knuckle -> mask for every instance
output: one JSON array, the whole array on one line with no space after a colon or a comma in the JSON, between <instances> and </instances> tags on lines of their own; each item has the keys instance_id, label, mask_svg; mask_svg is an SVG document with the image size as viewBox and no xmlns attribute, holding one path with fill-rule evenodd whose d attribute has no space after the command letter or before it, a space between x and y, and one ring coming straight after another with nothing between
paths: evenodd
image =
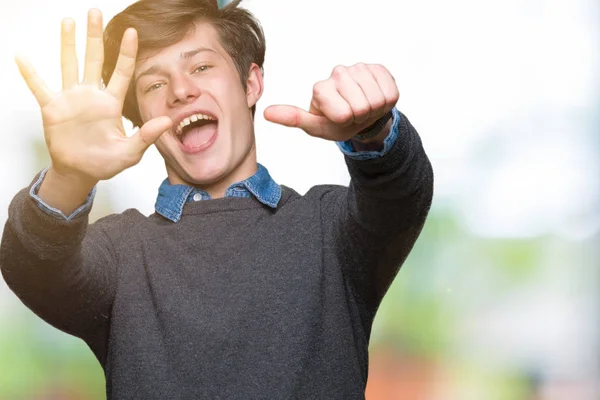
<instances>
[{"instance_id":1,"label":"knuckle","mask_svg":"<svg viewBox=\"0 0 600 400\"><path fill-rule=\"evenodd\" d=\"M354 64L351 68L353 71L360 72L364 72L368 71L368 68L366 64L361 62L361 63Z\"/></svg>"},{"instance_id":2,"label":"knuckle","mask_svg":"<svg viewBox=\"0 0 600 400\"><path fill-rule=\"evenodd\" d=\"M375 75L380 77L387 76L391 77L393 80L393 77L389 71L386 67L380 64L374 64L369 67L369 68L372 72Z\"/></svg>"},{"instance_id":3,"label":"knuckle","mask_svg":"<svg viewBox=\"0 0 600 400\"><path fill-rule=\"evenodd\" d=\"M338 124L344 124L353 119L353 114L351 110L343 110L345 111L340 111L334 114L332 117L333 122L337 123Z\"/></svg>"},{"instance_id":4,"label":"knuckle","mask_svg":"<svg viewBox=\"0 0 600 400\"><path fill-rule=\"evenodd\" d=\"M373 64L369 66L376 71L381 72L386 71L387 73L387 69L381 64Z\"/></svg>"},{"instance_id":5,"label":"knuckle","mask_svg":"<svg viewBox=\"0 0 600 400\"><path fill-rule=\"evenodd\" d=\"M342 76L347 72L347 68L345 66L341 65L338 65L333 68L331 76L337 78Z\"/></svg>"},{"instance_id":6,"label":"knuckle","mask_svg":"<svg viewBox=\"0 0 600 400\"><path fill-rule=\"evenodd\" d=\"M313 87L313 97L317 99L321 99L324 98L330 89L330 86L328 85L328 81L318 81Z\"/></svg>"},{"instance_id":7,"label":"knuckle","mask_svg":"<svg viewBox=\"0 0 600 400\"><path fill-rule=\"evenodd\" d=\"M322 81L319 81L313 85L313 94L318 95L316 94L320 94L323 90L323 86L324 86Z\"/></svg>"}]
</instances>

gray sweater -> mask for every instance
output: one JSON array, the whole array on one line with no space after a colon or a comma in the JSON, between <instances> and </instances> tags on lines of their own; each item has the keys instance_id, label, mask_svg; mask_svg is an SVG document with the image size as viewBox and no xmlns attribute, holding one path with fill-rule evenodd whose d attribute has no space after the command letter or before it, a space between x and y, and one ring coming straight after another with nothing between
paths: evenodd
<instances>
[{"instance_id":1,"label":"gray sweater","mask_svg":"<svg viewBox=\"0 0 600 400\"><path fill-rule=\"evenodd\" d=\"M403 115L397 141L384 157L368 160L345 159L351 176L350 186L322 185L314 187L303 196L284 185L282 199L274 210L251 198L225 198L185 204L181 221L174 223L155 213L147 217L132 209L88 224L87 213L67 222L44 213L23 188L12 201L0 248L0 268L8 285L26 306L54 327L85 340L105 370L107 399L363 399L368 369L368 345L372 323L379 304L422 229L432 200L433 174L417 133Z\"/></svg>"}]
</instances>

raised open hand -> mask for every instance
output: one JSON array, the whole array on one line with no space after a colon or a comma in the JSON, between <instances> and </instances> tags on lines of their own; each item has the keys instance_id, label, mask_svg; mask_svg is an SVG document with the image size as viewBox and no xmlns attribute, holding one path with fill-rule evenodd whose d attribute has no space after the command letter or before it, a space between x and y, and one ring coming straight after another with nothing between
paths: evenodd
<instances>
[{"instance_id":1,"label":"raised open hand","mask_svg":"<svg viewBox=\"0 0 600 400\"><path fill-rule=\"evenodd\" d=\"M16 61L22 76L41 107L45 139L55 172L65 176L75 176L80 180L91 182L108 179L139 162L143 154L173 123L169 117L159 117L147 122L132 137L127 137L122 121L122 110L126 94L134 72L137 50L137 32L129 28L124 34L115 70L106 88L102 88L101 77L104 56L102 15L99 10L93 9L88 12L88 31L86 48L84 77L80 83L75 42L75 22L69 18L62 21L61 44L62 92L57 93L52 92L27 61L17 56Z\"/></svg>"}]
</instances>

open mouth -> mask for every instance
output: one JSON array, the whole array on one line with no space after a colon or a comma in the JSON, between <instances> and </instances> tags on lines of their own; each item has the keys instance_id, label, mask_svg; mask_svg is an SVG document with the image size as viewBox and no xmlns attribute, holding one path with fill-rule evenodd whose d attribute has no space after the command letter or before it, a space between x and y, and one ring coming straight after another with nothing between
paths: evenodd
<instances>
[{"instance_id":1,"label":"open mouth","mask_svg":"<svg viewBox=\"0 0 600 400\"><path fill-rule=\"evenodd\" d=\"M191 149L197 149L202 147L209 142L217 131L218 121L216 118L205 114L194 114L182 120L176 129L176 136L185 147Z\"/></svg>"}]
</instances>

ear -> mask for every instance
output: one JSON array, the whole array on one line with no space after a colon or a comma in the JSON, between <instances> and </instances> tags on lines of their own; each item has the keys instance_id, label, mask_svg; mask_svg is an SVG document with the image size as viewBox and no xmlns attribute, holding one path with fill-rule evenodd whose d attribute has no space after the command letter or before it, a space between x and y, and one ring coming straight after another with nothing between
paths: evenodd
<instances>
[{"instance_id":1,"label":"ear","mask_svg":"<svg viewBox=\"0 0 600 400\"><path fill-rule=\"evenodd\" d=\"M251 108L256 105L256 104L262 95L263 91L263 76L262 72L260 68L256 63L252 63L250 67L246 84L246 93L248 108Z\"/></svg>"}]
</instances>

